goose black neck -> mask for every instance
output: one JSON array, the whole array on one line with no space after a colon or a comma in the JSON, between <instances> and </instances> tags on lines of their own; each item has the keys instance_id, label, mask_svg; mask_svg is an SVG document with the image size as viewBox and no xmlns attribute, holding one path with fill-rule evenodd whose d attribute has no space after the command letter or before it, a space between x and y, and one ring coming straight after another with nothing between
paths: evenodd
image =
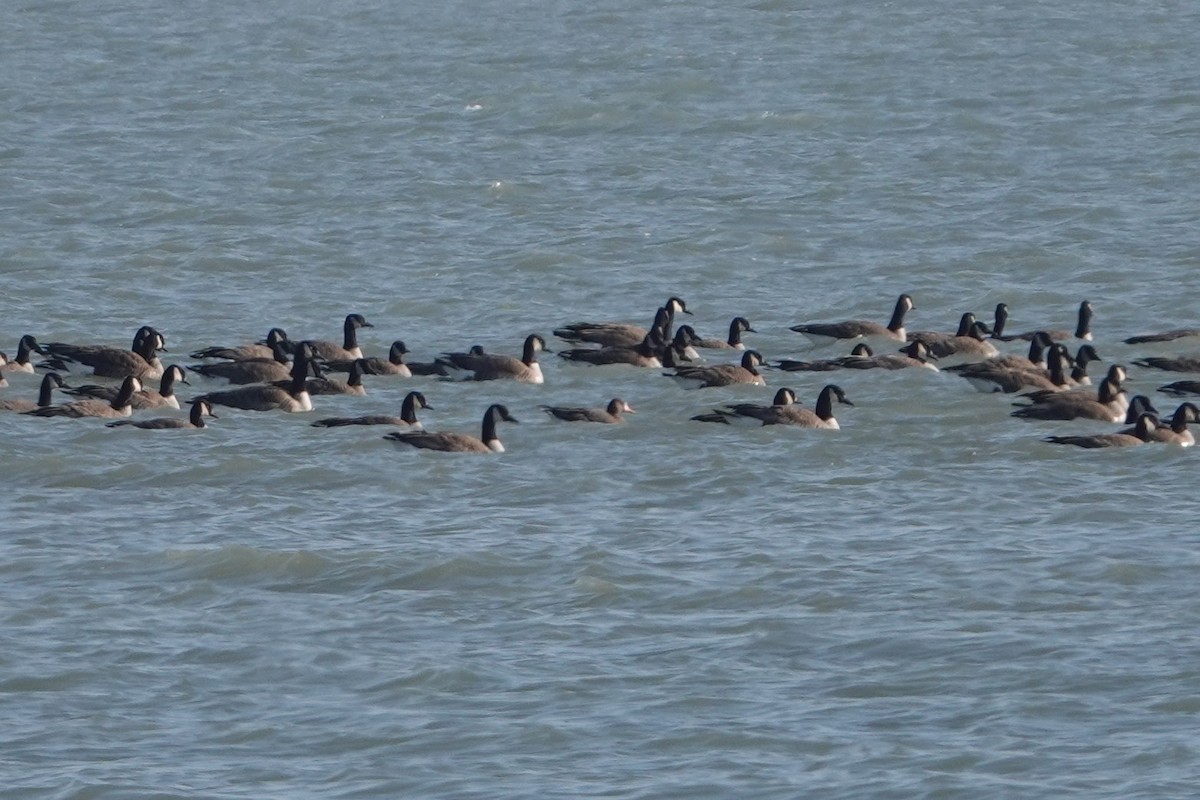
<instances>
[{"instance_id":1,"label":"goose black neck","mask_svg":"<svg viewBox=\"0 0 1200 800\"><path fill-rule=\"evenodd\" d=\"M52 391L57 386L61 386L61 380L56 373L47 373L43 378L40 386L38 402L38 407L45 407L51 405L52 399Z\"/></svg>"},{"instance_id":2,"label":"goose black neck","mask_svg":"<svg viewBox=\"0 0 1200 800\"><path fill-rule=\"evenodd\" d=\"M190 424L198 428L203 428L206 424L203 418L204 404L201 402L194 402L191 407L189 418Z\"/></svg>"}]
</instances>

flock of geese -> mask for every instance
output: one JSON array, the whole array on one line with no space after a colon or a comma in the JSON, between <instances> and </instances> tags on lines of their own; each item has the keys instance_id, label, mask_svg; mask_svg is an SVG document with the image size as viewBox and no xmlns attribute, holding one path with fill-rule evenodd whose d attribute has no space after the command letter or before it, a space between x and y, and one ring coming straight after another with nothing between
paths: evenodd
<instances>
[{"instance_id":1,"label":"flock of geese","mask_svg":"<svg viewBox=\"0 0 1200 800\"><path fill-rule=\"evenodd\" d=\"M864 320L806 323L790 327L817 346L853 346L849 353L819 359L766 361L758 350L747 348L743 336L757 332L745 317L734 317L724 338L703 338L688 324L675 325L678 314L691 315L681 297L671 297L656 312L648 328L622 322L574 322L555 329L552 334L570 345L556 355L580 366L617 365L654 370L692 388L741 385L766 386L762 371L799 372L918 369L958 374L979 391L1019 395L1012 417L1031 420L1092 420L1128 426L1115 432L1059 434L1043 437L1046 442L1090 448L1123 447L1159 442L1188 446L1195 442L1187 424L1200 421L1200 407L1186 400L1165 420L1145 395L1128 396L1125 367L1113 364L1093 388L1088 365L1101 359L1092 343L1092 305L1080 303L1075 330L1036 329L1020 333L1007 332L1008 307L999 303L991 325L967 312L954 332L906 331L904 321L914 302L903 293L886 324ZM309 412L314 394L363 395L366 375L544 383L538 354L551 352L542 334L527 335L520 356L489 353L478 345L462 352L447 352L426 363L408 361L404 341L394 341L386 357L365 357L357 339L359 329L373 327L360 313L345 317L342 341L291 340L282 328L272 328L262 341L231 346L209 346L190 353L197 364L164 366L159 354L167 350L164 335L149 325L138 330L129 349L99 344L41 343L31 334L20 337L14 359L0 352L0 388L9 387L9 375L42 375L36 399L0 393L0 409L36 417L100 418L110 426L155 430L204 428L217 406L252 411ZM463 433L426 431L416 415L430 406L421 390L406 394L399 415L379 413L313 420L315 427L390 426L385 439L413 447L448 452L504 452L496 429L500 422L518 422L503 403L486 407L479 437ZM770 404L732 403L692 417L696 422L836 429L835 404L853 405L842 388L831 382L821 390L812 409L799 404L792 388L778 388ZM600 407L539 406L551 417L569 422L618 423L634 409L619 397ZM134 416L134 411L158 409L183 410L175 391L190 384L189 375L229 385L191 398L188 416ZM1138 358L1136 365L1161 370L1200 374L1199 356ZM1127 344L1146 344L1200 336L1200 329L1188 328L1124 339ZM1200 381L1182 380L1158 388L1174 396L1200 395ZM68 385L62 375L84 370L115 382ZM707 363L701 351L739 356L736 362ZM1018 342L1026 351L1002 353L997 343ZM55 404L56 390L73 399ZM1065 342L1078 342L1074 354ZM158 379L158 389L144 385Z\"/></svg>"}]
</instances>

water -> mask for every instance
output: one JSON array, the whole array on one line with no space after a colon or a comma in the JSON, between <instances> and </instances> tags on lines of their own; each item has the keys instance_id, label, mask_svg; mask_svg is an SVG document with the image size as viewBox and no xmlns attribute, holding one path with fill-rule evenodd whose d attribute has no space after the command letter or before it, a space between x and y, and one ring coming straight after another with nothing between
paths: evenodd
<instances>
[{"instance_id":1,"label":"water","mask_svg":"<svg viewBox=\"0 0 1200 800\"><path fill-rule=\"evenodd\" d=\"M1160 447L1088 453L1042 445L1039 435L1092 426L1012 421L1007 398L979 396L950 375L833 373L857 405L839 410L840 433L707 428L687 417L732 400L767 400L762 389L685 391L647 371L569 366L546 356L544 387L368 379L368 398L319 398L316 415L223 413L206 432L155 433L6 415L0 605L0 798L279 797L1186 797L1194 792L1199 599L1190 451ZM641 3L289 4L285 13L240 4L34 2L0 9L0 255L6 350L26 331L44 340L126 342L142 323L163 329L174 360L202 345L247 341L280 324L294 337L336 338L345 313L365 313L364 347L377 354L401 337L419 360L476 343L514 353L525 335L577 319L648 320L669 294L684 296L703 335L718 335L741 313L760 331L747 339L771 359L809 355L791 323L858 316L885 321L898 292L916 297L910 328L941 329L1007 301L1013 329L1071 325L1080 299L1093 301L1098 350L1111 362L1189 347L1128 348L1124 336L1199 322L1187 289L1198 265L1196 9L1173 3L1058 8L1040 4ZM430 396L429 428L474 431L487 403L505 401L522 423L502 427L506 455L479 459L400 450L369 430L310 429L311 417L393 410L414 384ZM552 423L537 404L597 405L618 394L639 410L616 430ZM766 375L811 404L828 375ZM1132 368L1130 386L1151 394L1165 375ZM4 395L33 394L35 380L15 375Z\"/></svg>"}]
</instances>

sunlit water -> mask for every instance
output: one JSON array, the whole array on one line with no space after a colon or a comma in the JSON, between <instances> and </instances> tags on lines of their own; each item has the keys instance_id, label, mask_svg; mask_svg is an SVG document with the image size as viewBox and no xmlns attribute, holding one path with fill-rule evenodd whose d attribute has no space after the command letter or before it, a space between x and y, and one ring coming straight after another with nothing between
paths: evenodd
<instances>
[{"instance_id":1,"label":"sunlit water","mask_svg":"<svg viewBox=\"0 0 1200 800\"><path fill-rule=\"evenodd\" d=\"M1042 444L1046 433L1106 429L1085 423L1027 423L1009 418L1011 396L983 396L948 374L767 372L768 388L684 390L650 370L579 367L545 355L545 386L367 378L368 397L316 398L318 410L302 417L223 410L205 432L110 431L97 421L0 417L4 447L0 598L0 798L579 798L1190 797L1200 775L1195 739L1200 651L1193 452L1167 447L1091 452ZM583 318L646 322L670 294L686 298L700 333L719 337L738 313L757 329L746 339L769 358L822 356L787 328L799 321L887 317L900 291L916 298L909 329L941 329L1007 301L1013 329L1072 326L1080 299L1094 303L1097 347L1108 363L1190 346L1127 347L1124 336L1200 322L1191 288L1200 258L1198 12L1187 4L895 3L296 3L287 5L31 2L0 8L1 345L13 356L17 337L126 344L140 324L160 327L176 362L200 346L253 340L279 324L294 337L338 338L345 313L365 314L364 349L380 355L399 337L420 361L474 344L516 354L524 335ZM521 423L501 426L506 454L480 458L414 451L383 441L379 430L309 428L316 416L395 411L414 385L429 396L426 427L476 432L485 406L504 401ZM807 405L831 378L848 392L839 432L727 428L689 421L691 415L792 385ZM555 424L538 404L600 405L616 394L638 409L623 427ZM1130 368L1130 387L1173 409L1155 387L1177 377ZM13 375L3 396L33 396L38 379ZM197 377L185 397L220 385Z\"/></svg>"}]
</instances>

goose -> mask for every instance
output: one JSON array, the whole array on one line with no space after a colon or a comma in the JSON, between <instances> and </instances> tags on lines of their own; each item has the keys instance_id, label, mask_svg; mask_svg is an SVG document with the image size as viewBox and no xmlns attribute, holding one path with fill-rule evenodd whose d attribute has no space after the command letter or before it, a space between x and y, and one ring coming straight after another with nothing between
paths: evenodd
<instances>
[{"instance_id":1,"label":"goose","mask_svg":"<svg viewBox=\"0 0 1200 800\"><path fill-rule=\"evenodd\" d=\"M596 343L605 346L636 346L650 331L635 325L617 322L581 322L566 325L553 331L554 335L567 341ZM673 321L676 313L693 314L687 308L685 303L681 298L672 296L657 310L651 329L658 327L665 341L673 336Z\"/></svg>"},{"instance_id":2,"label":"goose","mask_svg":"<svg viewBox=\"0 0 1200 800\"><path fill-rule=\"evenodd\" d=\"M1136 344L1155 343L1173 341L1177 339L1196 336L1200 336L1200 328L1179 328L1158 333L1133 336L1122 340L1127 344Z\"/></svg>"},{"instance_id":3,"label":"goose","mask_svg":"<svg viewBox=\"0 0 1200 800\"><path fill-rule=\"evenodd\" d=\"M290 355L292 345L285 330L278 327L270 328L264 340L254 343L235 346L214 346L200 349L191 353L189 357L199 359L218 359L235 361L258 360L269 360L274 358L276 344L284 344L286 352Z\"/></svg>"},{"instance_id":4,"label":"goose","mask_svg":"<svg viewBox=\"0 0 1200 800\"><path fill-rule=\"evenodd\" d=\"M1200 372L1200 356L1179 356L1177 357L1148 357L1133 360L1133 364L1144 367L1168 371L1196 373Z\"/></svg>"},{"instance_id":5,"label":"goose","mask_svg":"<svg viewBox=\"0 0 1200 800\"><path fill-rule=\"evenodd\" d=\"M482 433L480 439L463 433L445 432L399 431L388 434L383 438L419 448L449 452L480 453L500 453L505 451L497 435L496 426L499 421L518 422L503 404L493 404L485 411L482 422Z\"/></svg>"},{"instance_id":6,"label":"goose","mask_svg":"<svg viewBox=\"0 0 1200 800\"><path fill-rule=\"evenodd\" d=\"M73 418L96 417L127 417L132 414L132 397L142 389L141 381L133 376L126 376L116 397L109 401L93 398L87 398L60 405L51 405L24 412L28 415L43 417L68 417Z\"/></svg>"},{"instance_id":7,"label":"goose","mask_svg":"<svg viewBox=\"0 0 1200 800\"><path fill-rule=\"evenodd\" d=\"M935 342L958 337L968 336L972 325L977 321L974 312L966 312L961 315L956 333L951 333L932 331L918 331L906 333L906 340L910 342L919 341L929 347Z\"/></svg>"},{"instance_id":8,"label":"goose","mask_svg":"<svg viewBox=\"0 0 1200 800\"><path fill-rule=\"evenodd\" d=\"M976 364L966 364L945 368L951 371L964 372L970 372L976 369L986 370L996 368L1017 368L1045 370L1049 368L1049 361L1047 355L1056 344L1045 331L1039 331L1032 336L1026 355L1012 354L1002 354L984 362Z\"/></svg>"},{"instance_id":9,"label":"goose","mask_svg":"<svg viewBox=\"0 0 1200 800\"><path fill-rule=\"evenodd\" d=\"M853 406L841 388L831 383L822 388L813 411L793 403L774 407L763 419L763 425L786 425L809 428L839 429L840 425L833 414L832 406L834 399L843 404Z\"/></svg>"},{"instance_id":10,"label":"goose","mask_svg":"<svg viewBox=\"0 0 1200 800\"><path fill-rule=\"evenodd\" d=\"M1027 399L1033 404L1052 403L1061 402L1072 396L1091 397L1092 393L1088 392L1088 387L1084 386L1069 387L1064 386L1048 389L1035 390L1021 394L1020 397ZM1107 372L1105 380L1120 388L1127 377L1124 367L1120 365L1112 365ZM1127 397L1120 395L1117 402L1121 405L1121 411L1125 412L1129 407Z\"/></svg>"},{"instance_id":11,"label":"goose","mask_svg":"<svg viewBox=\"0 0 1200 800\"><path fill-rule=\"evenodd\" d=\"M725 340L709 338L698 338L691 343L696 347L704 349L725 349L744 350L745 346L742 340L742 334L746 332L757 333L745 317L737 316L730 323L728 336Z\"/></svg>"},{"instance_id":12,"label":"goose","mask_svg":"<svg viewBox=\"0 0 1200 800\"><path fill-rule=\"evenodd\" d=\"M312 356L312 349L305 342L297 350L293 361L291 382L286 389L270 384L253 384L206 394L199 397L213 405L222 405L245 410L259 411L282 410L291 413L307 412L313 409L310 394L307 389L306 380L309 374L319 368Z\"/></svg>"},{"instance_id":13,"label":"goose","mask_svg":"<svg viewBox=\"0 0 1200 800\"><path fill-rule=\"evenodd\" d=\"M1069 377L1070 382L1077 386L1091 386L1091 379L1088 373L1088 365L1093 362L1102 360L1092 344L1084 344L1079 347L1073 362L1074 366Z\"/></svg>"},{"instance_id":14,"label":"goose","mask_svg":"<svg viewBox=\"0 0 1200 800\"><path fill-rule=\"evenodd\" d=\"M820 391L814 410L807 409L795 403L795 394L791 391L790 396L777 393L774 404L770 406L759 406L751 404L739 404L727 406L724 413L730 416L746 416L761 420L761 425L785 425L808 428L840 429L840 426L833 413L833 403L835 399L839 402L850 406L854 405L846 396L844 391L838 385L828 384Z\"/></svg>"},{"instance_id":15,"label":"goose","mask_svg":"<svg viewBox=\"0 0 1200 800\"><path fill-rule=\"evenodd\" d=\"M911 368L920 368L936 372L940 369L933 362L938 358L932 354L926 344L918 339L908 344L897 353L873 354L866 345L859 345L867 350L865 355L844 357L840 360L843 367L850 369L873 369L878 368L892 370Z\"/></svg>"},{"instance_id":16,"label":"goose","mask_svg":"<svg viewBox=\"0 0 1200 800\"><path fill-rule=\"evenodd\" d=\"M176 365L171 365L164 370L158 390L143 389L134 395L131 402L132 408L136 410L159 408L180 408L179 401L173 390L176 381L190 385L182 368ZM121 390L117 387L93 385L88 385L67 389L65 393L79 397L87 397L112 402Z\"/></svg>"},{"instance_id":17,"label":"goose","mask_svg":"<svg viewBox=\"0 0 1200 800\"><path fill-rule=\"evenodd\" d=\"M1028 367L1001 367L997 370L974 373L969 373L964 375L979 391L1013 393L1026 389L1034 391L1062 392L1071 388L1072 384L1067 369L1070 365L1070 358L1065 348L1056 344L1051 350L1047 360L1049 365L1047 369Z\"/></svg>"},{"instance_id":18,"label":"goose","mask_svg":"<svg viewBox=\"0 0 1200 800\"><path fill-rule=\"evenodd\" d=\"M352 313L345 318L343 326L343 341L340 346L336 342L324 340L308 340L314 356L326 361L351 360L360 359L363 355L357 340L357 329L365 327L375 327L360 314Z\"/></svg>"},{"instance_id":19,"label":"goose","mask_svg":"<svg viewBox=\"0 0 1200 800\"><path fill-rule=\"evenodd\" d=\"M52 402L52 391L56 388L62 388L66 386L60 375L55 372L49 372L44 375L41 382L37 402L23 398L0 398L0 411L26 412L50 406Z\"/></svg>"},{"instance_id":20,"label":"goose","mask_svg":"<svg viewBox=\"0 0 1200 800\"><path fill-rule=\"evenodd\" d=\"M1138 446L1152 440L1158 427L1156 418L1151 414L1143 414L1138 419L1135 427L1129 432L1083 435L1055 435L1043 437L1042 441L1049 443L1071 445L1091 449L1101 448Z\"/></svg>"},{"instance_id":21,"label":"goose","mask_svg":"<svg viewBox=\"0 0 1200 800\"><path fill-rule=\"evenodd\" d=\"M1130 425L1134 424L1139 416L1144 413L1148 413L1152 414L1157 418L1162 418L1158 410L1152 403L1148 397L1144 395L1136 395L1130 399L1129 405L1126 411L1125 423Z\"/></svg>"},{"instance_id":22,"label":"goose","mask_svg":"<svg viewBox=\"0 0 1200 800\"><path fill-rule=\"evenodd\" d=\"M433 409L428 404L424 395L418 391L410 391L403 400L400 415L367 415L355 417L341 417L320 419L310 423L314 427L338 427L368 425L383 425L404 426L411 430L422 430L422 425L416 415L417 409Z\"/></svg>"},{"instance_id":23,"label":"goose","mask_svg":"<svg viewBox=\"0 0 1200 800\"><path fill-rule=\"evenodd\" d=\"M1058 394L1042 402L1031 405L1019 407L1011 416L1024 419L1053 420L1068 420L1080 418L1121 423L1125 417L1125 409L1128 404L1124 399L1125 391L1110 379L1104 379L1095 398L1076 393Z\"/></svg>"},{"instance_id":24,"label":"goose","mask_svg":"<svg viewBox=\"0 0 1200 800\"><path fill-rule=\"evenodd\" d=\"M558 352L559 357L575 363L598 365L624 364L638 367L663 368L662 359L656 354L659 349L654 342L654 333L647 335L636 347L608 346L599 349L585 348L577 348Z\"/></svg>"},{"instance_id":25,"label":"goose","mask_svg":"<svg viewBox=\"0 0 1200 800\"><path fill-rule=\"evenodd\" d=\"M451 370L445 364L436 359L432 362L404 362L414 376L428 376L435 375L443 377L451 377ZM470 347L466 354L473 356L480 356L485 354L485 350L482 345L476 344Z\"/></svg>"},{"instance_id":26,"label":"goose","mask_svg":"<svg viewBox=\"0 0 1200 800\"><path fill-rule=\"evenodd\" d=\"M784 371L832 371L851 366L851 362L869 359L875 355L869 344L861 343L856 344L848 356L839 356L811 361L786 359L776 362L771 366Z\"/></svg>"},{"instance_id":27,"label":"goose","mask_svg":"<svg viewBox=\"0 0 1200 800\"><path fill-rule=\"evenodd\" d=\"M1190 380L1178 381L1159 387L1158 391L1174 396L1200 395L1200 381Z\"/></svg>"},{"instance_id":28,"label":"goose","mask_svg":"<svg viewBox=\"0 0 1200 800\"><path fill-rule=\"evenodd\" d=\"M657 332L664 341L673 325L673 313L665 306L659 308L649 329L634 325L614 322L600 323L578 323L553 330L553 334L559 338L578 344L582 343L599 345L603 347L633 347L648 335Z\"/></svg>"},{"instance_id":29,"label":"goose","mask_svg":"<svg viewBox=\"0 0 1200 800\"><path fill-rule=\"evenodd\" d=\"M996 307L992 334L992 338L1004 341L1024 340L1030 342L1039 332L1044 333L1051 339L1057 341L1072 337L1072 332L1064 329L1042 329L1016 334L1003 334L1008 318L1008 306L1004 303L999 303ZM1091 322L1093 315L1093 309L1089 301L1081 301L1077 316L1077 324L1073 334L1076 339L1083 341L1092 341Z\"/></svg>"},{"instance_id":30,"label":"goose","mask_svg":"<svg viewBox=\"0 0 1200 800\"><path fill-rule=\"evenodd\" d=\"M450 368L473 373L470 379L478 381L501 379L508 379L528 383L541 384L544 380L540 366L537 361L537 352L542 351L548 352L545 341L539 334L531 334L524 341L523 354L520 359L508 355L460 353L445 353L437 361Z\"/></svg>"},{"instance_id":31,"label":"goose","mask_svg":"<svg viewBox=\"0 0 1200 800\"><path fill-rule=\"evenodd\" d=\"M1028 356L1004 355L982 361L948 366L943 369L967 379L976 390L987 393L996 392L1013 393L1023 388L1050 389L1068 386L1067 369L1069 358L1062 346L1053 344L1047 335L1032 339ZM1051 358L1044 355L1048 348L1052 354Z\"/></svg>"},{"instance_id":32,"label":"goose","mask_svg":"<svg viewBox=\"0 0 1200 800\"><path fill-rule=\"evenodd\" d=\"M192 401L188 419L164 417L139 420L121 419L106 423L107 427L131 426L142 429L153 430L178 429L200 429L206 427L205 417L218 418L212 410L212 406L206 400L199 398Z\"/></svg>"},{"instance_id":33,"label":"goose","mask_svg":"<svg viewBox=\"0 0 1200 800\"><path fill-rule=\"evenodd\" d=\"M34 336L27 334L20 338L15 359L10 361L6 359L4 364L6 372L27 373L34 373L35 366L30 359L30 354L35 352L41 355L49 355L47 351L39 344Z\"/></svg>"},{"instance_id":34,"label":"goose","mask_svg":"<svg viewBox=\"0 0 1200 800\"><path fill-rule=\"evenodd\" d=\"M725 364L706 366L677 366L674 373L662 373L690 388L702 388L740 384L751 385L765 385L765 381L756 368L764 363L761 354L755 350L745 350L739 365Z\"/></svg>"},{"instance_id":35,"label":"goose","mask_svg":"<svg viewBox=\"0 0 1200 800\"><path fill-rule=\"evenodd\" d=\"M409 365L405 364L403 358L409 351L402 340L396 340L390 345L388 358L370 357L363 359L328 361L325 365L329 371L342 372L350 372L357 361L364 361L363 368L367 374L384 376L411 377L413 372Z\"/></svg>"},{"instance_id":36,"label":"goose","mask_svg":"<svg viewBox=\"0 0 1200 800\"><path fill-rule=\"evenodd\" d=\"M913 308L913 302L909 294L901 294L897 301L891 318L887 326L871 321L857 320L829 323L810 323L791 326L790 330L803 334L816 344L828 344L834 341L870 337L889 339L903 342L907 339L903 323L906 313Z\"/></svg>"},{"instance_id":37,"label":"goose","mask_svg":"<svg viewBox=\"0 0 1200 800\"><path fill-rule=\"evenodd\" d=\"M722 408L691 417L690 420L726 424L750 424L760 427L764 424L763 419L766 415L770 414L774 408L785 406L795 403L796 395L793 389L786 387L781 387L776 392L770 406L750 403L729 404Z\"/></svg>"},{"instance_id":38,"label":"goose","mask_svg":"<svg viewBox=\"0 0 1200 800\"><path fill-rule=\"evenodd\" d=\"M277 341L272 346L272 357L248 359L193 365L189 365L187 369L205 377L225 379L231 384L239 385L270 382L289 379L292 373L292 367L290 361L292 347L288 343Z\"/></svg>"},{"instance_id":39,"label":"goose","mask_svg":"<svg viewBox=\"0 0 1200 800\"><path fill-rule=\"evenodd\" d=\"M345 395L366 396L366 390L362 380L366 372L366 359L357 359L353 363L348 380L344 381L327 377L319 374L306 380L306 389L309 395ZM272 381L271 385L287 390L291 385L291 379L282 381Z\"/></svg>"},{"instance_id":40,"label":"goose","mask_svg":"<svg viewBox=\"0 0 1200 800\"><path fill-rule=\"evenodd\" d=\"M1169 426L1158 425L1149 434L1149 441L1171 444L1176 444L1182 447L1189 447L1195 444L1194 434L1187 428L1188 422L1200 422L1200 407L1190 402L1184 402L1178 406L1172 416ZM1127 428L1118 433L1137 435L1134 428Z\"/></svg>"},{"instance_id":41,"label":"goose","mask_svg":"<svg viewBox=\"0 0 1200 800\"><path fill-rule=\"evenodd\" d=\"M700 355L696 349L699 345L700 339L691 325L680 325L669 343L664 344L665 340L659 329L652 329L650 334L655 344L655 351L661 360L666 349L673 348L679 358L684 361L695 361L700 359Z\"/></svg>"},{"instance_id":42,"label":"goose","mask_svg":"<svg viewBox=\"0 0 1200 800\"><path fill-rule=\"evenodd\" d=\"M50 356L69 362L77 362L93 368L93 374L101 377L122 378L130 375L142 379L153 379L162 377L163 365L156 355L159 350L165 350L165 341L161 333L149 326L143 326L136 333L130 350L101 345L77 345L65 343L48 343L43 346Z\"/></svg>"},{"instance_id":43,"label":"goose","mask_svg":"<svg viewBox=\"0 0 1200 800\"><path fill-rule=\"evenodd\" d=\"M0 388L6 388L10 385L7 379L4 375L2 371L0 371ZM2 361L0 361L0 365L7 365L6 359ZM0 359L4 359L4 354L0 351Z\"/></svg>"},{"instance_id":44,"label":"goose","mask_svg":"<svg viewBox=\"0 0 1200 800\"><path fill-rule=\"evenodd\" d=\"M950 337L934 341L928 345L929 352L939 359L948 359L954 357L960 359L967 359L976 362L997 356L999 352L996 347L986 340L988 329L984 323L977 321L970 325L967 335Z\"/></svg>"},{"instance_id":45,"label":"goose","mask_svg":"<svg viewBox=\"0 0 1200 800\"><path fill-rule=\"evenodd\" d=\"M623 413L635 413L634 409L627 403L619 398L612 398L605 408L567 407L544 405L539 407L553 417L564 421L601 423L612 424L624 422Z\"/></svg>"}]
</instances>

